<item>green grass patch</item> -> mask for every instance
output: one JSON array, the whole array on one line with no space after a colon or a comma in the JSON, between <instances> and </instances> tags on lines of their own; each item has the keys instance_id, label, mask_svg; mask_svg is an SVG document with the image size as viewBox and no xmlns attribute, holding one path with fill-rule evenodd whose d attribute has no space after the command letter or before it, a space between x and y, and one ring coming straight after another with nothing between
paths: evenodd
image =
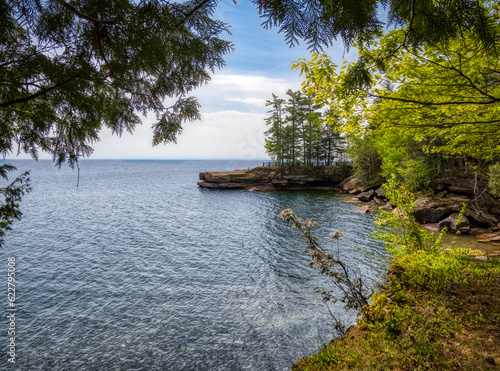
<instances>
[{"instance_id":1,"label":"green grass patch","mask_svg":"<svg viewBox=\"0 0 500 371\"><path fill-rule=\"evenodd\" d=\"M293 370L338 370L342 369L363 370L495 370L500 369L500 265L499 259L479 260L462 250L446 250L434 252L418 251L414 253L395 257L392 261L387 285L374 296L365 316L359 320L358 325L351 327L343 338L335 340L318 354L300 360L294 365Z\"/></svg>"}]
</instances>

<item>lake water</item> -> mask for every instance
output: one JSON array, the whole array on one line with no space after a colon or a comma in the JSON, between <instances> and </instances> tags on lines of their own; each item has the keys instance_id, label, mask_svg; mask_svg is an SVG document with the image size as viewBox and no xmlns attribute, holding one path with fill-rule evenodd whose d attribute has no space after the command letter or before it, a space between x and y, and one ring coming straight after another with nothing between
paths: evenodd
<instances>
[{"instance_id":1,"label":"lake water","mask_svg":"<svg viewBox=\"0 0 500 371\"><path fill-rule=\"evenodd\" d=\"M295 361L318 350L333 338L333 322L320 296L313 294L315 286L328 286L328 281L308 265L308 255L304 253L304 242L277 215L288 206L303 218L313 217L321 224L316 233L324 246L336 251L336 243L327 236L333 230L340 230L347 235L341 242L341 257L367 276L381 281L387 269L387 254L381 243L367 237L373 228L372 217L357 211L356 206L328 193L267 193L200 189L196 184L199 172L244 169L259 165L259 161L81 161L80 184L77 188L77 172L66 167L58 169L49 161L11 161L20 170L31 169L33 190L22 202L23 217L6 236L4 248L0 252L0 277L4 277L6 288L8 257L16 257L16 369L24 370L289 370ZM8 324L5 314L1 338L5 344L0 361L0 369L13 369L7 364ZM355 313L344 313L339 305L333 309L348 323L355 321ZM6 289L0 307L7 314L7 294Z\"/></svg>"}]
</instances>

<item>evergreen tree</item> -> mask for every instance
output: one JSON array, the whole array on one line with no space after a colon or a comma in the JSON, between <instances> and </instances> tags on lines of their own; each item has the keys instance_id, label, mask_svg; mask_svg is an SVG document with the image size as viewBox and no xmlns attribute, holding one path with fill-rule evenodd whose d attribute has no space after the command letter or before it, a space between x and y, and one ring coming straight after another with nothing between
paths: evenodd
<instances>
[{"instance_id":1,"label":"evergreen tree","mask_svg":"<svg viewBox=\"0 0 500 371\"><path fill-rule=\"evenodd\" d=\"M299 90L295 92L289 89L286 94L290 97L287 102L285 109L287 113L286 121L287 125L287 139L289 153L288 158L291 163L294 164L296 163L299 157L300 151L300 138L298 130L300 123L303 118L299 109L299 102L301 98L302 94Z\"/></svg>"},{"instance_id":2,"label":"evergreen tree","mask_svg":"<svg viewBox=\"0 0 500 371\"><path fill-rule=\"evenodd\" d=\"M283 144L284 134L284 119L283 110L284 100L279 98L273 93L273 100L266 100L266 107L270 106L273 108L267 112L272 115L265 119L267 125L271 126L264 134L269 138L266 138L265 145L266 150L273 160L277 162L278 166L282 166L284 159L284 148Z\"/></svg>"},{"instance_id":3,"label":"evergreen tree","mask_svg":"<svg viewBox=\"0 0 500 371\"><path fill-rule=\"evenodd\" d=\"M386 57L390 59L390 53L399 47L417 48L423 45L444 45L467 30L472 34L479 47L497 56L500 37L497 25L498 19L498 3L484 0L413 1L403 0L342 0L338 1L324 0L307 1L301 0L251 0L258 6L261 17L265 20L263 24L266 29L277 27L285 36L286 42L291 46L297 45L300 39L305 40L311 50L320 51L324 46L329 47L340 36L348 49L355 43L362 48L378 37L390 26L397 28L404 34L404 39L389 50ZM352 72L359 77L363 74L362 68ZM379 11L381 6L388 10L388 13ZM359 67L362 67L364 61L360 60ZM495 8L492 12L491 5Z\"/></svg>"},{"instance_id":4,"label":"evergreen tree","mask_svg":"<svg viewBox=\"0 0 500 371\"><path fill-rule=\"evenodd\" d=\"M217 0L165 1L74 1L54 0L50 1L0 0L0 153L6 155L16 149L30 154L36 159L39 150L50 152L59 165L68 158L71 164L80 157L90 155L93 143L99 139L99 133L105 126L119 135L125 131L132 132L140 122L139 115L153 112L156 116L153 144L175 141L184 121L199 119L199 105L196 98L187 96L190 92L210 79L209 72L224 65L223 56L232 49L232 44L219 38L220 34L228 30L227 24L212 18ZM165 105L165 98L175 98L171 106Z\"/></svg>"},{"instance_id":5,"label":"evergreen tree","mask_svg":"<svg viewBox=\"0 0 500 371\"><path fill-rule=\"evenodd\" d=\"M320 107L313 103L312 96L302 95L299 101L299 109L301 113L301 126L299 127L303 153L302 154L302 160L306 166L311 166L313 159L314 147L321 136L322 121L320 120L321 114L316 110Z\"/></svg>"},{"instance_id":6,"label":"evergreen tree","mask_svg":"<svg viewBox=\"0 0 500 371\"><path fill-rule=\"evenodd\" d=\"M336 158L340 158L345 151L345 138L342 137L340 132L332 125L325 125L322 132L321 143L323 154L322 160L324 160L327 166L332 165Z\"/></svg>"}]
</instances>

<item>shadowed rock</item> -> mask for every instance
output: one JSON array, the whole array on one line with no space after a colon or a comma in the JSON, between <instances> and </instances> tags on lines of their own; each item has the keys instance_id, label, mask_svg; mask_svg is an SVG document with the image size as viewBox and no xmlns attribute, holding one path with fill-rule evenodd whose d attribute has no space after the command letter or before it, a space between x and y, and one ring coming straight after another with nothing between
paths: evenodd
<instances>
[{"instance_id":1,"label":"shadowed rock","mask_svg":"<svg viewBox=\"0 0 500 371\"><path fill-rule=\"evenodd\" d=\"M439 224L440 229L445 228L443 227L448 227L449 230L454 231L459 231L462 233L466 233L470 230L471 224L469 220L468 220L466 216L462 216L462 218L459 223L459 213L453 213L446 218L440 221Z\"/></svg>"}]
</instances>

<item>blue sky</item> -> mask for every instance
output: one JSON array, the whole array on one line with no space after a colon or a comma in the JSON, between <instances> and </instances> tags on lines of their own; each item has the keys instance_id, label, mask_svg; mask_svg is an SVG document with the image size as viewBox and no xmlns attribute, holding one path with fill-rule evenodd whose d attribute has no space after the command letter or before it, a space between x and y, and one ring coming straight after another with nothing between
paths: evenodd
<instances>
[{"instance_id":1,"label":"blue sky","mask_svg":"<svg viewBox=\"0 0 500 371\"><path fill-rule=\"evenodd\" d=\"M290 69L291 63L301 57L308 58L310 54L304 44L291 49L285 44L283 35L278 33L276 29L266 30L261 27L262 20L258 15L258 10L248 0L240 0L236 6L232 0L223 0L217 10L216 17L230 24L232 34L224 37L234 43L236 51L226 56L226 67L216 72L209 84L196 90L191 94L198 98L201 105L202 120L192 123L185 123L183 132L178 138L178 143L152 147L152 132L151 128L154 118L153 113L143 119L143 125L137 128L133 135L125 134L121 137L113 136L110 131L103 131L100 136L101 140L93 146L95 150L91 157L95 159L137 158L144 159L179 159L202 158L206 159L239 158L244 159L267 158L264 148L264 138L266 110L265 101L271 98L272 92L285 99L287 89L298 90L302 81L297 71ZM344 56L343 42L339 41L326 52L340 65L345 57L351 61L356 55L355 51Z\"/></svg>"}]
</instances>

